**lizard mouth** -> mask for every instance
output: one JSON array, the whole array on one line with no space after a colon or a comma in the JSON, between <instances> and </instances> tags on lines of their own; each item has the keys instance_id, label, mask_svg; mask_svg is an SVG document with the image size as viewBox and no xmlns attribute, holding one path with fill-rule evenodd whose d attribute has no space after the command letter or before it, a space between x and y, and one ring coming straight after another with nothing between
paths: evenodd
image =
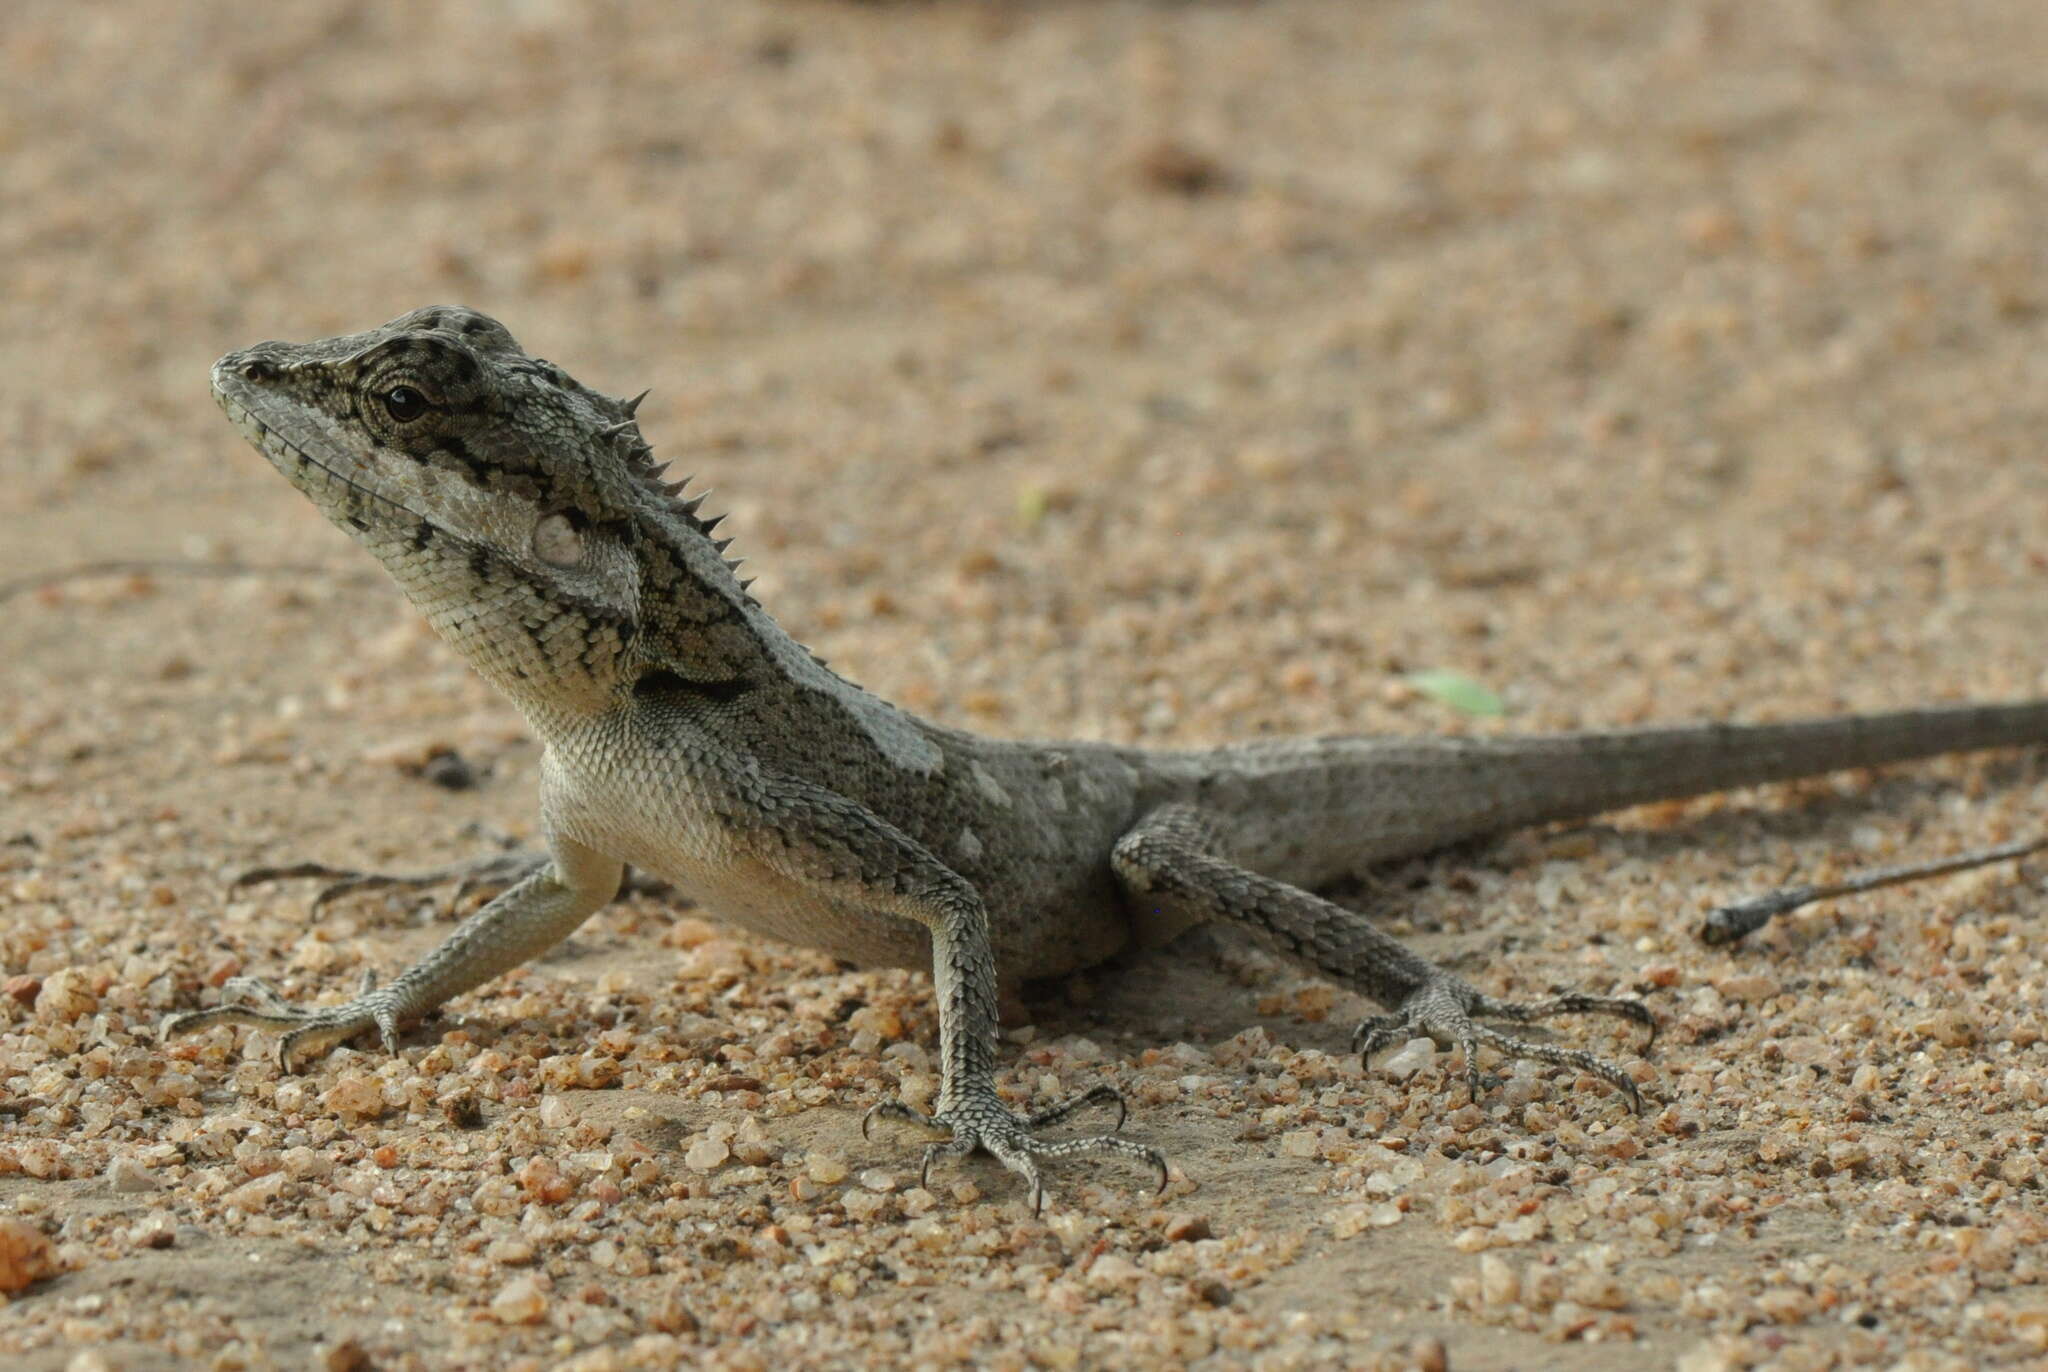
<instances>
[{"instance_id":1,"label":"lizard mouth","mask_svg":"<svg viewBox=\"0 0 2048 1372\"><path fill-rule=\"evenodd\" d=\"M215 398L236 428L277 470L314 501L331 520L360 533L369 527L364 517L380 509L384 522L397 523L401 517L416 524L435 524L402 500L367 479L369 465L321 432L319 424L296 403L270 392L250 371L266 364L248 362L246 354L229 354L214 365L211 380Z\"/></svg>"}]
</instances>

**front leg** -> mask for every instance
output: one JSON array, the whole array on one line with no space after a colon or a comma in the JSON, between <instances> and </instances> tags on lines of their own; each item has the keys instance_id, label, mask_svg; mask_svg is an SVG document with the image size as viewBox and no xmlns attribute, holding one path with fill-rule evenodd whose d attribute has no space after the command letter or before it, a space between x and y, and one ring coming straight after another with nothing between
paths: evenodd
<instances>
[{"instance_id":1,"label":"front leg","mask_svg":"<svg viewBox=\"0 0 2048 1372\"><path fill-rule=\"evenodd\" d=\"M1612 1085L1639 1114L1642 1099L1635 1081L1616 1066L1592 1054L1508 1035L1479 1021L1489 1018L1525 1023L1557 1014L1599 1014L1629 1019L1655 1030L1655 1019L1641 1001L1575 993L1535 1002L1495 1000L1401 944L1363 917L1292 885L1248 870L1229 859L1222 823L1191 805L1167 805L1148 815L1117 844L1112 862L1131 900L1234 923L1283 956L1376 1000L1392 1012L1363 1022L1352 1045L1365 1057L1410 1035L1426 1035L1443 1047L1462 1049L1472 1102L1480 1100L1479 1048L1485 1044L1509 1057L1532 1059L1585 1072Z\"/></svg>"},{"instance_id":2,"label":"front leg","mask_svg":"<svg viewBox=\"0 0 2048 1372\"><path fill-rule=\"evenodd\" d=\"M622 873L622 863L573 842L555 839L551 858L466 920L435 949L385 987L369 985L352 1000L335 1007L296 1007L254 978L237 978L226 984L222 1006L171 1017L162 1028L166 1038L224 1022L286 1029L276 1049L280 1069L290 1071L296 1050L316 1054L374 1027L388 1052L396 1052L399 1025L417 1019L445 1001L527 961L562 940L616 893Z\"/></svg>"},{"instance_id":3,"label":"front leg","mask_svg":"<svg viewBox=\"0 0 2048 1372\"><path fill-rule=\"evenodd\" d=\"M994 1080L998 1041L997 976L986 909L976 888L910 837L848 798L790 777L766 781L765 792L748 797L749 819L734 822L753 853L769 867L840 903L851 903L913 921L929 931L940 1026L941 1087L936 1110L928 1117L897 1101L877 1106L863 1119L863 1133L878 1118L905 1119L948 1136L925 1150L923 1168L927 1180L932 1162L982 1149L1028 1181L1033 1213L1041 1210L1045 1191L1037 1160L1109 1151L1141 1160L1156 1171L1162 1192L1170 1174L1160 1151L1109 1134L1045 1142L1035 1132L1095 1103L1115 1103L1122 1123L1122 1100L1112 1088L1099 1087L1036 1115L1019 1115L1001 1101Z\"/></svg>"}]
</instances>

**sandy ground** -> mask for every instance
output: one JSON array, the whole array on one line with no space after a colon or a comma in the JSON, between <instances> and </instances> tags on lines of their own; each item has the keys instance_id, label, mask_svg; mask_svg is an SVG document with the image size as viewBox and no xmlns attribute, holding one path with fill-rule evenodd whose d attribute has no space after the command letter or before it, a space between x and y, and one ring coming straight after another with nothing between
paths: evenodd
<instances>
[{"instance_id":1,"label":"sandy ground","mask_svg":"<svg viewBox=\"0 0 2048 1372\"><path fill-rule=\"evenodd\" d=\"M430 636L379 573L238 442L206 396L206 365L230 346L360 328L433 300L479 305L592 385L649 399L646 431L718 491L771 609L856 680L944 721L999 733L1184 743L1280 732L1600 726L1700 716L1759 718L2041 692L2048 402L2048 9L2034 3L1408 3L206 5L14 0L0 42L0 582L0 1211L51 1240L54 1274L0 1307L0 1357L10 1368L811 1366L1430 1365L1598 1368L2026 1365L2045 1356L2043 868L2005 869L1825 908L1728 953L1689 933L1709 905L1759 885L2028 833L2048 796L2039 758L1952 761L1636 813L1571 833L1519 836L1381 876L1398 927L1496 992L1632 988L1665 1017L1641 1120L1591 1083L1515 1067L1481 1113L1446 1056L1396 1082L1344 1051L1361 1003L1216 936L1036 993L1004 1082L1022 1100L1110 1080L1180 1173L1163 1201L1112 1164L1062 1169L1043 1223L985 1160L919 1179L907 1145L858 1135L872 1100L929 1084L934 1023L922 978L854 972L642 900L605 911L554 957L455 1004L392 1059L348 1050L280 1079L265 1036L224 1029L164 1050L151 1029L240 969L327 998L422 951L447 927L430 905L364 898L309 918L303 889L227 889L229 873L291 858L407 868L475 852L469 825L530 836L537 755L515 715ZM1468 721L1400 684L1427 668L1458 670L1506 697L1504 721ZM178 566L25 588L19 581L110 558ZM435 748L457 749L481 784L453 792L416 775ZM1564 1035L1625 1056L1633 1040L1596 1025Z\"/></svg>"}]
</instances>

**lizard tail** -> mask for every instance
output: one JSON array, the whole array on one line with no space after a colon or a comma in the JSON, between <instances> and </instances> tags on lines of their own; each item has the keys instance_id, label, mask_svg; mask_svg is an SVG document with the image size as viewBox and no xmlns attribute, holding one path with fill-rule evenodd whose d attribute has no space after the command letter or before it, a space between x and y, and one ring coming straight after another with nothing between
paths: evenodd
<instances>
[{"instance_id":1,"label":"lizard tail","mask_svg":"<svg viewBox=\"0 0 2048 1372\"><path fill-rule=\"evenodd\" d=\"M1581 819L1628 806L1943 754L2048 742L2048 701L1945 707L1769 724L1699 724L1627 730L1481 739L1366 737L1290 741L1148 757L1156 790L1235 816L1240 855L1247 864L1295 880L1323 880L1376 861L1421 854L1464 839L1541 823Z\"/></svg>"},{"instance_id":2,"label":"lizard tail","mask_svg":"<svg viewBox=\"0 0 2048 1372\"><path fill-rule=\"evenodd\" d=\"M1635 804L1690 797L1738 787L1961 752L2048 743L2048 700L2006 704L1939 707L1768 724L1709 724L1481 742L1480 752L1501 765L1500 816L1508 826L1581 818Z\"/></svg>"}]
</instances>

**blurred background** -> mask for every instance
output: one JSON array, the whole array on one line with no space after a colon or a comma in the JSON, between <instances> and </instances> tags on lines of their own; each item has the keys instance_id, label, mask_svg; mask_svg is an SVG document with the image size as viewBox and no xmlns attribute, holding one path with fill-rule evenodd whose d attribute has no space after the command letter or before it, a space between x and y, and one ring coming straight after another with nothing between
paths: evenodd
<instances>
[{"instance_id":1,"label":"blurred background","mask_svg":"<svg viewBox=\"0 0 2048 1372\"><path fill-rule=\"evenodd\" d=\"M205 367L230 346L360 329L429 301L463 301L502 318L528 347L613 393L655 388L645 424L664 452L718 487L769 600L810 637L858 643L872 684L995 727L1178 734L1214 705L1236 729L1300 725L1289 689L1357 717L1398 670L1452 664L1524 692L1527 709L1643 714L1641 611L1715 637L1733 603L1794 655L1820 592L1897 651L1923 647L1916 615L1884 607L1928 588L2016 591L2036 574L2012 552L2038 517L2048 113L2048 13L2028 3L1635 3L573 4L62 5L23 0L6 19L0 226L8 572L94 557L313 553L358 566L210 410ZM1571 625L1505 650L1531 589L1574 604ZM1230 648L1163 662L1225 621ZM1532 646L1573 634L1571 667ZM1546 673L1578 677L1554 704Z\"/></svg>"},{"instance_id":2,"label":"blurred background","mask_svg":"<svg viewBox=\"0 0 2048 1372\"><path fill-rule=\"evenodd\" d=\"M207 367L231 347L363 329L428 302L465 302L502 319L527 348L614 395L653 387L640 421L662 454L712 487L770 610L852 678L939 720L995 733L1185 743L1278 732L1603 726L1710 714L1755 718L2041 691L2048 409L2048 8L2034 0L1269 0L1265 3L387 2L230 6L184 0L8 0L0 26L0 888L8 970L120 959L149 944L189 1002L226 962L207 938L226 869L299 857L408 868L473 852L466 821L532 833L534 753L517 718L432 638L379 572L241 443L208 398ZM1465 888L1421 895L1422 922L1514 927L1535 985L1580 978L1594 954L1570 921ZM1341 1247L1346 1282L1407 1281L1387 1309L1428 1311L1453 1255L1415 1224ZM1312 1326L1336 1266L1298 1266L1229 1313L1251 1342ZM1114 1053L1135 1060L1169 1011L1233 1031L1249 1012L1231 983L1148 1008L1142 980L1103 1003L1131 1020ZM1872 847L1987 837L1939 785L1898 785ZM302 936L302 907L266 896L234 947L259 967ZM1760 829L1728 825L1700 880L1791 863ZM1624 952L1667 917L1637 877L1598 917ZM1499 693L1505 721L1459 713L1407 681L1443 669ZM1572 856L1582 877L1681 850L1640 835ZM1307 1183L1255 1168L1236 1174L1242 1223ZM1872 814L1831 811L1792 834L1831 854ZM421 785L421 760L455 749L480 789ZM1342 1054L1342 1031L1296 1017L1275 1034ZM64 580L63 570L113 558L157 569ZM389 931L370 929L361 957L395 967ZM1243 1151L1221 1131L1207 1143L1211 1176Z\"/></svg>"}]
</instances>

